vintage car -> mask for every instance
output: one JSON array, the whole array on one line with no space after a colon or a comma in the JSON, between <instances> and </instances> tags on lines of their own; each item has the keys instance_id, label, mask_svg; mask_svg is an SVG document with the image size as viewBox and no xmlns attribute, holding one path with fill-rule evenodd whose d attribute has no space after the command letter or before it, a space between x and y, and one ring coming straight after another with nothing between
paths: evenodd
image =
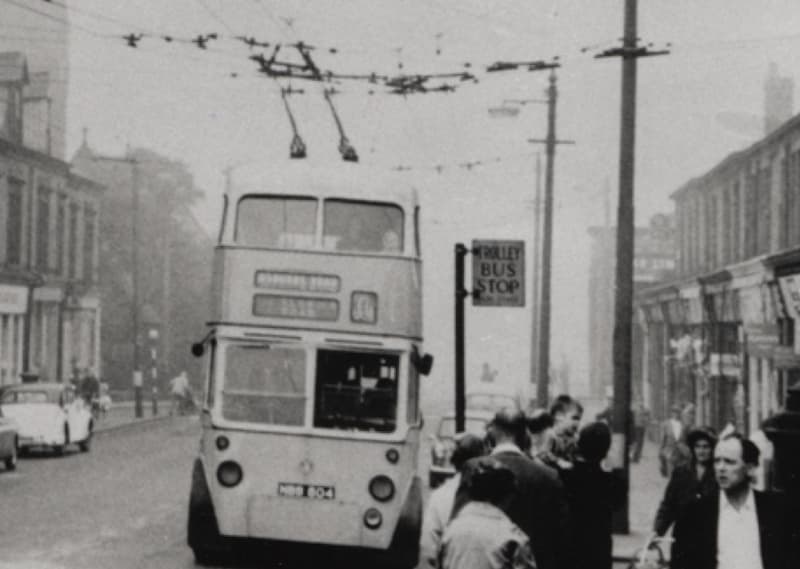
<instances>
[{"instance_id":1,"label":"vintage car","mask_svg":"<svg viewBox=\"0 0 800 569\"><path fill-rule=\"evenodd\" d=\"M433 489L456 473L450 461L455 444L456 424L455 414L448 414L441 417L435 435L431 435L431 464L429 470L429 486ZM482 437L486 434L486 429L495 414L485 411L468 409L465 414L465 431Z\"/></svg>"},{"instance_id":2,"label":"vintage car","mask_svg":"<svg viewBox=\"0 0 800 569\"><path fill-rule=\"evenodd\" d=\"M4 463L6 470L15 470L17 461L17 448L18 430L16 422L12 419L3 416L1 409L0 411L0 458Z\"/></svg>"},{"instance_id":3,"label":"vintage car","mask_svg":"<svg viewBox=\"0 0 800 569\"><path fill-rule=\"evenodd\" d=\"M83 453L89 450L94 425L91 410L80 397L76 396L74 388L70 384L54 383L29 383L15 385L5 389L0 399L0 409L4 415L16 421L18 428L18 448L22 453L32 448L48 448L58 455L63 454L66 446L75 442Z\"/></svg>"}]
</instances>

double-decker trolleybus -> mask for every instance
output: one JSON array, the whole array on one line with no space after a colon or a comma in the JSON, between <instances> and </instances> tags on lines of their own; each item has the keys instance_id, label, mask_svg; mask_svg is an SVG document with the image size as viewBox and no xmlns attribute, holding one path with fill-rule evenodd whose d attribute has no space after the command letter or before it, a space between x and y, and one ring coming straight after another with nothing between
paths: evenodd
<instances>
[{"instance_id":1,"label":"double-decker trolleybus","mask_svg":"<svg viewBox=\"0 0 800 569\"><path fill-rule=\"evenodd\" d=\"M277 556L322 559L368 559L379 567L412 568L417 562L423 497L416 466L422 420L419 407L420 376L429 373L433 358L422 350L422 319L419 214L415 191L399 178L387 180L361 174L357 166L343 165L338 176L329 171L314 174L306 164L302 172L284 172L251 191L230 191L226 197L219 242L215 249L212 317L207 337L192 350L206 356L206 382L201 418L203 428L199 456L194 463L188 521L188 541L199 563L212 563L237 554L247 542L258 541Z\"/></svg>"}]
</instances>

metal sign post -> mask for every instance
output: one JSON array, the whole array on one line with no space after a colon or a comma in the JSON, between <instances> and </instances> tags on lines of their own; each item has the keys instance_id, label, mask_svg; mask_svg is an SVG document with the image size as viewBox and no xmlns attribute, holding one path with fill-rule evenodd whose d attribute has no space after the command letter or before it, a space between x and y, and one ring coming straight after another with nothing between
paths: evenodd
<instances>
[{"instance_id":1,"label":"metal sign post","mask_svg":"<svg viewBox=\"0 0 800 569\"><path fill-rule=\"evenodd\" d=\"M465 389L465 315L464 298L470 294L464 287L465 257L468 252L467 248L461 243L456 243L455 248L455 379L455 406L456 424L455 428L457 433L463 432L465 428L465 404L466 400Z\"/></svg>"}]
</instances>

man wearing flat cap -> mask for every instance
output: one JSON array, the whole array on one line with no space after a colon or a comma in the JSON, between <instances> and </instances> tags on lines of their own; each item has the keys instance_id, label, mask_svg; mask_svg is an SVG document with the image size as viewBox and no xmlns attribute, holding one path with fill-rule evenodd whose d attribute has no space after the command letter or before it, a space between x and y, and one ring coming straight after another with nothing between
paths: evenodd
<instances>
[{"instance_id":1,"label":"man wearing flat cap","mask_svg":"<svg viewBox=\"0 0 800 569\"><path fill-rule=\"evenodd\" d=\"M489 425L489 436L494 445L490 455L513 473L516 484L511 497L501 507L511 520L524 531L530 540L538 569L559 569L570 567L568 524L568 508L563 486L555 471L540 461L527 457L522 450L527 436L526 420L523 413L504 410L497 413ZM472 475L476 467L476 460L471 460L465 467L454 505L454 516L470 500L469 491Z\"/></svg>"}]
</instances>

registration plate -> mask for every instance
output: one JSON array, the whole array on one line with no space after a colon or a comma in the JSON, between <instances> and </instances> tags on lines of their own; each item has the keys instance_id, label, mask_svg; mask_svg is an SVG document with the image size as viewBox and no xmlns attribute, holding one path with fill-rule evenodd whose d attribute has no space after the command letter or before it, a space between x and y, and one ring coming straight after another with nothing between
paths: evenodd
<instances>
[{"instance_id":1,"label":"registration plate","mask_svg":"<svg viewBox=\"0 0 800 569\"><path fill-rule=\"evenodd\" d=\"M327 485L319 485L295 483L278 482L278 496L284 497L303 498L322 500L331 500L335 499L335 487Z\"/></svg>"}]
</instances>

